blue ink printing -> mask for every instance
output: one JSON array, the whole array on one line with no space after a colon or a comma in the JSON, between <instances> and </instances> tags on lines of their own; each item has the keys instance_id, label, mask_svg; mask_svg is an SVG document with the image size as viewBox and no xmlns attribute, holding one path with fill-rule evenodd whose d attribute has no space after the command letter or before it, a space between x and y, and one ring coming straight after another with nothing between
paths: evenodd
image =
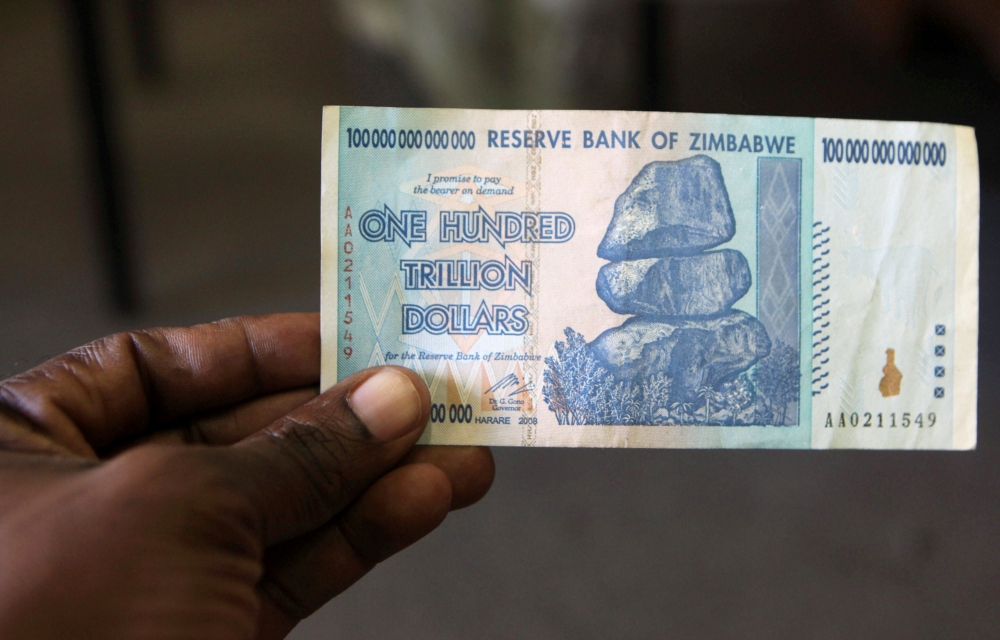
<instances>
[{"instance_id":1,"label":"blue ink printing","mask_svg":"<svg viewBox=\"0 0 1000 640\"><path fill-rule=\"evenodd\" d=\"M701 154L678 162L653 162L645 166L615 203L614 215L597 255L611 261L598 273L597 293L614 312L634 315L619 326L608 329L590 343L572 328L565 328L566 342L555 342L556 356L547 358L543 381L543 397L560 424L664 425L669 424L731 425L786 424L796 419L800 370L797 345L771 337L760 319L731 307L750 290L750 266L741 252L729 249L707 251L733 238L736 223L718 162Z\"/></svg>"},{"instance_id":2,"label":"blue ink printing","mask_svg":"<svg viewBox=\"0 0 1000 640\"><path fill-rule=\"evenodd\" d=\"M435 304L424 306L413 304L403 304L402 309L402 333L407 335L425 332L435 335L449 334L454 335L474 335L484 331L490 335L523 335L527 331L529 324L527 319L528 311L524 305L488 305L483 300L474 312L472 305L456 304Z\"/></svg>"},{"instance_id":3,"label":"blue ink printing","mask_svg":"<svg viewBox=\"0 0 1000 640\"><path fill-rule=\"evenodd\" d=\"M420 211L402 210L398 216L385 204L383 210L374 209L364 212L359 221L360 232L363 238L371 242L392 242L398 238L410 247L412 242L426 242L426 211Z\"/></svg>"},{"instance_id":4,"label":"blue ink printing","mask_svg":"<svg viewBox=\"0 0 1000 640\"><path fill-rule=\"evenodd\" d=\"M404 275L404 289L409 290L488 290L492 291L503 290L512 291L518 287L531 296L532 282L532 262L527 260L516 263L505 255L503 262L496 260L400 260L400 269Z\"/></svg>"},{"instance_id":5,"label":"blue ink printing","mask_svg":"<svg viewBox=\"0 0 1000 640\"><path fill-rule=\"evenodd\" d=\"M492 217L481 207L474 211L440 211L440 243L486 243L493 239L503 248L508 243L563 243L569 241L575 233L576 223L571 215L561 212L524 213L497 211Z\"/></svg>"}]
</instances>

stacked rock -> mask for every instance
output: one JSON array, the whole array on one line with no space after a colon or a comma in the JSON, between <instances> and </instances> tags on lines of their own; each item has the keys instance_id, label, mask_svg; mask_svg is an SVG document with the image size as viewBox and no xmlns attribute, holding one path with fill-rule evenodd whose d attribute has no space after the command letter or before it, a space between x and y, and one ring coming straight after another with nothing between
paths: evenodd
<instances>
[{"instance_id":1,"label":"stacked rock","mask_svg":"<svg viewBox=\"0 0 1000 640\"><path fill-rule=\"evenodd\" d=\"M620 326L605 331L589 345L590 350L617 379L641 380L655 374L665 374L671 379L670 402L694 402L702 388L717 389L770 353L770 340L763 325L754 317L731 306L748 292L752 280L748 263L741 252L730 249L707 251L733 238L735 220L719 163L703 154L674 162L654 162L645 166L615 202L614 216L598 249L598 257L613 261L601 268L597 281L597 294L616 313L634 315Z\"/></svg>"}]
</instances>

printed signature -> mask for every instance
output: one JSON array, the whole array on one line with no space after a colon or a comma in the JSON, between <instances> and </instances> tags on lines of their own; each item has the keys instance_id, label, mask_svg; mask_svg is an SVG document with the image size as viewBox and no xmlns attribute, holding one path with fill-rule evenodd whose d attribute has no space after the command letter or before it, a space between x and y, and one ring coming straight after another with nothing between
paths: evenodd
<instances>
[{"instance_id":1,"label":"printed signature","mask_svg":"<svg viewBox=\"0 0 1000 640\"><path fill-rule=\"evenodd\" d=\"M487 390L490 392L496 392L509 389L513 387L513 390L507 393L507 397L515 396L521 393L532 391L532 386L528 384L522 384L520 380L516 374L511 373L501 379Z\"/></svg>"}]
</instances>

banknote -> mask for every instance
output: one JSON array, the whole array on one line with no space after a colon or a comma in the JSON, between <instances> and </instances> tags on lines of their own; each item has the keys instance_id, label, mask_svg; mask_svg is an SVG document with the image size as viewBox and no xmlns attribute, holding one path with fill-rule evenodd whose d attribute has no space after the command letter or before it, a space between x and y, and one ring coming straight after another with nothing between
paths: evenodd
<instances>
[{"instance_id":1,"label":"banknote","mask_svg":"<svg viewBox=\"0 0 1000 640\"><path fill-rule=\"evenodd\" d=\"M368 367L387 364L412 368L427 382L433 401L423 443L566 447L972 449L976 444L979 198L978 155L973 129L929 123L614 111L514 111L329 107L324 110L322 152L322 387Z\"/></svg>"}]
</instances>

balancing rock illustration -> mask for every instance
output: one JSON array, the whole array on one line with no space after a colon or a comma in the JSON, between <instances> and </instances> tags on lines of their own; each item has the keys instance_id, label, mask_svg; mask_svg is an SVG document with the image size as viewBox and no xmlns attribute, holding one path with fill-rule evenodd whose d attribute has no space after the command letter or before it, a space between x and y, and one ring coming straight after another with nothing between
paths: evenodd
<instances>
[{"instance_id":1,"label":"balancing rock illustration","mask_svg":"<svg viewBox=\"0 0 1000 640\"><path fill-rule=\"evenodd\" d=\"M616 201L614 215L604 238L598 248L598 256L608 260L628 260L694 254L731 240L735 232L735 221L719 163L706 156L701 155L674 162L654 162L646 165Z\"/></svg>"},{"instance_id":2,"label":"balancing rock illustration","mask_svg":"<svg viewBox=\"0 0 1000 640\"><path fill-rule=\"evenodd\" d=\"M618 379L642 379L662 372L671 378L670 400L674 402L694 402L702 388L718 389L723 383L733 380L770 352L771 344L765 328L755 317L731 307L750 290L751 276L749 264L741 252L730 249L707 251L732 239L735 233L735 220L719 163L707 156L701 155L674 162L662 161L646 164L616 201L613 217L598 250L598 256L613 261L601 268L596 284L599 297L616 313L634 315L618 327L608 329L588 345L591 352Z\"/></svg>"}]
</instances>

